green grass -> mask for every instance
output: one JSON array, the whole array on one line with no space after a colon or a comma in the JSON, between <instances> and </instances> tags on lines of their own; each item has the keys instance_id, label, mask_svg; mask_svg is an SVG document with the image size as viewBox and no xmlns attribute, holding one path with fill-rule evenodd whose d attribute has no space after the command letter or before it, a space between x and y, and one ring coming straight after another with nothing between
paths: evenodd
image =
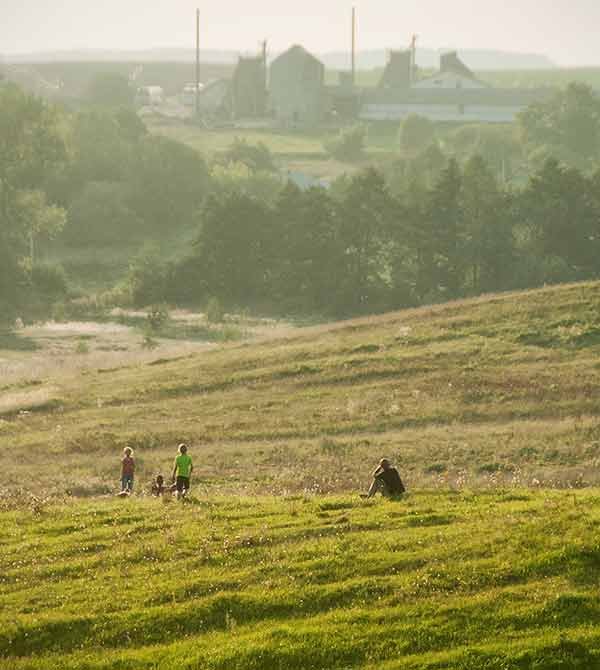
<instances>
[{"instance_id":1,"label":"green grass","mask_svg":"<svg viewBox=\"0 0 600 670\"><path fill-rule=\"evenodd\" d=\"M417 493L400 502L360 501L355 497L207 498L198 482L196 497L184 505L149 499L110 500L46 507L38 504L1 514L0 575L3 605L0 624L0 667L14 670L60 668L112 669L197 668L216 670L339 668L437 668L512 670L598 667L600 660L600 606L597 596L600 554L596 531L600 523L600 499L597 492Z\"/></svg>"},{"instance_id":2,"label":"green grass","mask_svg":"<svg viewBox=\"0 0 600 670\"><path fill-rule=\"evenodd\" d=\"M598 465L600 461L599 361L600 283L588 283L507 294L290 331L261 341L225 344L205 352L121 367L37 378L31 389L16 380L1 387L0 421L0 668L9 670L191 668L230 670L363 668L367 669L550 670L600 667L600 607L596 592L600 573ZM196 466L193 497L184 504L147 498L114 499L120 454L125 444L135 448L137 492L144 493L156 472L168 473L177 442L188 441ZM357 494L369 484L369 472L382 455L396 460L410 493L400 502L361 500Z\"/></svg>"},{"instance_id":3,"label":"green grass","mask_svg":"<svg viewBox=\"0 0 600 670\"><path fill-rule=\"evenodd\" d=\"M208 129L188 124L171 122L165 123L147 122L151 132L165 136L188 145L210 158L224 153L229 149L236 138L242 138L250 144L262 143L267 146L280 166L298 169L319 176L336 176L345 171L355 171L357 163L342 163L331 159L324 148L324 143L336 135L337 130L289 130L236 128L232 129ZM372 128L367 138L364 164L388 157L397 150L397 127L382 126Z\"/></svg>"},{"instance_id":4,"label":"green grass","mask_svg":"<svg viewBox=\"0 0 600 670\"><path fill-rule=\"evenodd\" d=\"M207 129L192 125L169 122L165 124L149 123L149 128L152 132L166 136L183 143L187 144L202 153L210 156L223 153L229 149L236 137L244 138L250 144L264 143L275 156L314 157L324 155L323 142L329 135L325 132L291 131L257 130L240 128L230 129Z\"/></svg>"}]
</instances>

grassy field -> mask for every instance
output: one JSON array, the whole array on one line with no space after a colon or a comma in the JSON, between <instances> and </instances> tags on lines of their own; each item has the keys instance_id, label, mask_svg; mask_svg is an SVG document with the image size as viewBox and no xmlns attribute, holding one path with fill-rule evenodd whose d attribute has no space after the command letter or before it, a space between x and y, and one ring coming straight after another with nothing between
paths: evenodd
<instances>
[{"instance_id":1,"label":"grassy field","mask_svg":"<svg viewBox=\"0 0 600 670\"><path fill-rule=\"evenodd\" d=\"M237 137L242 137L250 144L264 143L275 156L306 156L319 155L323 153L323 141L327 138L327 133L323 131L307 132L293 132L243 128L207 129L189 124L183 124L175 121L161 122L149 120L148 127L154 133L161 134L191 146L202 153L210 156L226 152Z\"/></svg>"},{"instance_id":2,"label":"grassy field","mask_svg":"<svg viewBox=\"0 0 600 670\"><path fill-rule=\"evenodd\" d=\"M86 502L78 505L46 507L42 505L1 513L0 576L3 606L0 617L0 667L12 670L124 669L299 670L330 668L500 670L589 670L600 665L600 605L598 600L600 500L596 492L417 493L400 502L362 501L353 497L207 498L200 494L185 505L149 499Z\"/></svg>"},{"instance_id":3,"label":"grassy field","mask_svg":"<svg viewBox=\"0 0 600 670\"><path fill-rule=\"evenodd\" d=\"M436 306L319 327L278 330L258 341L220 345L198 355L186 351L154 361L117 365L115 369L88 368L73 375L15 379L1 388L5 410L0 416L0 471L4 487L25 480L34 483L41 494L63 494L67 489L93 493L112 491L119 451L129 443L139 450L140 480L169 465L176 443L190 441L201 472L215 491L258 492L341 492L362 487L371 464L386 454L398 461L410 486L492 486L496 484L561 486L597 483L600 460L599 350L600 344L600 285L584 283ZM26 402L29 390L45 398L41 405ZM15 460L15 448L27 455Z\"/></svg>"},{"instance_id":4,"label":"grassy field","mask_svg":"<svg viewBox=\"0 0 600 670\"><path fill-rule=\"evenodd\" d=\"M397 137L398 131L397 127L373 127L368 135L365 150L365 157L362 162L346 163L332 159L324 148L324 143L335 135L337 131L327 130L312 131L240 128L209 129L170 120L168 121L148 118L145 122L152 133L163 135L192 147L210 159L224 153L229 149L236 138L242 138L252 145L263 143L268 147L279 167L302 172L315 176L333 179L345 173L352 173L365 166L389 157L395 154L398 148Z\"/></svg>"},{"instance_id":5,"label":"grassy field","mask_svg":"<svg viewBox=\"0 0 600 670\"><path fill-rule=\"evenodd\" d=\"M219 345L201 352L175 351L154 360L125 360L113 368L89 368L11 379L0 387L0 668L224 669L426 668L472 670L555 670L600 667L600 609L597 593L600 571L598 467L600 463L600 283L585 283L514 294L506 294L310 328L287 328L253 342ZM167 474L178 442L188 441L196 466L192 497L184 504L148 498L147 486L158 471ZM410 493L401 502L361 500L357 494L369 484L369 471L383 455L396 461ZM126 444L136 449L136 496L127 500L115 499L121 450ZM25 335L17 338L22 357L28 357Z\"/></svg>"}]
</instances>

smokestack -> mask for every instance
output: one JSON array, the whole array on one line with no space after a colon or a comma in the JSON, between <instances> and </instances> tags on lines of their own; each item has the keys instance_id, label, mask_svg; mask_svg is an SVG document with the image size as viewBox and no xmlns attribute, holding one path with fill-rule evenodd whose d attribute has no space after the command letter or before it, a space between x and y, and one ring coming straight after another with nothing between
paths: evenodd
<instances>
[{"instance_id":1,"label":"smokestack","mask_svg":"<svg viewBox=\"0 0 600 670\"><path fill-rule=\"evenodd\" d=\"M352 40L351 38L352 45L351 50L352 48L352 63L351 67L352 71L352 85L355 86L356 82L356 7L352 7Z\"/></svg>"},{"instance_id":2,"label":"smokestack","mask_svg":"<svg viewBox=\"0 0 600 670\"><path fill-rule=\"evenodd\" d=\"M198 8L196 11L196 58L195 81L195 112L196 116L199 116L199 100L200 78L200 11Z\"/></svg>"}]
</instances>

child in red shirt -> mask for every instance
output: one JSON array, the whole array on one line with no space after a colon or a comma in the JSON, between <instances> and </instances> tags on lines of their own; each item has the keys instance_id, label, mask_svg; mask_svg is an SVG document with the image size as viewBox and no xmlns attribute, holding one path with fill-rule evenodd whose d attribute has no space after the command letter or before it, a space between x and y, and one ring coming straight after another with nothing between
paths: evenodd
<instances>
[{"instance_id":1,"label":"child in red shirt","mask_svg":"<svg viewBox=\"0 0 600 670\"><path fill-rule=\"evenodd\" d=\"M133 458L133 450L127 446L124 450L124 455L121 461L121 494L125 493L130 494L133 490L135 466L135 462Z\"/></svg>"}]
</instances>

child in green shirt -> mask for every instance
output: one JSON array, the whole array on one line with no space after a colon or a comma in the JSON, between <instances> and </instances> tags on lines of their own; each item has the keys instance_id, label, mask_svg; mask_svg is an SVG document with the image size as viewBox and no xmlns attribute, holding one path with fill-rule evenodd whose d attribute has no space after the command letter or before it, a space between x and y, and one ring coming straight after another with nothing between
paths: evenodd
<instances>
[{"instance_id":1,"label":"child in green shirt","mask_svg":"<svg viewBox=\"0 0 600 670\"><path fill-rule=\"evenodd\" d=\"M193 469L192 458L187 454L188 449L186 444L181 444L178 448L178 454L175 460L173 469L172 478L175 483L178 497L185 497L190 487L190 479Z\"/></svg>"}]
</instances>

